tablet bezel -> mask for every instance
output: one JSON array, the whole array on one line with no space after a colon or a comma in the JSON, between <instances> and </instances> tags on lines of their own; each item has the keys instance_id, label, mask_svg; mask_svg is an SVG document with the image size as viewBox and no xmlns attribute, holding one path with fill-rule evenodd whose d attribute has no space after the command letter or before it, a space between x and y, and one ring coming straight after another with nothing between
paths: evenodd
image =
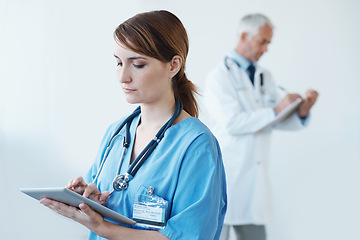
<instances>
[{"instance_id":1,"label":"tablet bezel","mask_svg":"<svg viewBox=\"0 0 360 240\"><path fill-rule=\"evenodd\" d=\"M21 188L20 191L38 200L46 197L75 207L78 207L80 203L84 203L88 205L95 211L102 215L103 217L118 223L133 225L137 223L133 220L128 218L100 204L87 198L86 198L79 194L64 187L54 187L52 188Z\"/></svg>"}]
</instances>

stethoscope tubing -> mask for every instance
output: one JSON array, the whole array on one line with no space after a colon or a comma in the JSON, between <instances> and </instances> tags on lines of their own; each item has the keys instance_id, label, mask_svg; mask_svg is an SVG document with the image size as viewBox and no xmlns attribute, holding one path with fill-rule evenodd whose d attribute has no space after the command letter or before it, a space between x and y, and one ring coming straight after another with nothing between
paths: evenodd
<instances>
[{"instance_id":1,"label":"stethoscope tubing","mask_svg":"<svg viewBox=\"0 0 360 240\"><path fill-rule=\"evenodd\" d=\"M164 136L167 129L171 127L176 119L180 114L183 108L182 104L179 100L175 98L176 107L175 111L173 115L162 127L155 136L150 142L143 150L134 161L130 166L125 175L128 178L132 179L148 157L149 157ZM128 148L130 144L130 127L132 120L142 111L139 106L131 115L126 118L118 128L111 138L107 146L104 154L102 158L101 163L93 182L94 183L96 182L102 170L107 157L115 141L114 141L116 137L125 125L125 134L123 142L123 148L120 159L118 167L116 172L116 176L113 182L113 185L116 178L120 176L120 169L125 155ZM110 194L116 189L114 187Z\"/></svg>"},{"instance_id":2,"label":"stethoscope tubing","mask_svg":"<svg viewBox=\"0 0 360 240\"><path fill-rule=\"evenodd\" d=\"M230 60L237 65L238 68L242 68L240 64L234 59L230 57L226 56L224 62L225 66L229 72L230 70L230 66L229 68L228 61ZM260 86L262 87L264 84L264 80L263 73L260 73Z\"/></svg>"},{"instance_id":3,"label":"stethoscope tubing","mask_svg":"<svg viewBox=\"0 0 360 240\"><path fill-rule=\"evenodd\" d=\"M113 135L107 145L105 152L101 161L101 164L93 181L93 183L95 183L99 176L101 172L104 165L106 159L108 155L111 148L112 148L112 144L114 144L114 139L125 125L137 115L140 113L140 107L138 107L131 115L126 118L117 130ZM129 145L129 142L126 141L126 139L130 139L130 132L128 127L126 126L127 128L125 132L125 136L123 144L123 151L121 160L121 162L124 154L125 154L126 150Z\"/></svg>"}]
</instances>

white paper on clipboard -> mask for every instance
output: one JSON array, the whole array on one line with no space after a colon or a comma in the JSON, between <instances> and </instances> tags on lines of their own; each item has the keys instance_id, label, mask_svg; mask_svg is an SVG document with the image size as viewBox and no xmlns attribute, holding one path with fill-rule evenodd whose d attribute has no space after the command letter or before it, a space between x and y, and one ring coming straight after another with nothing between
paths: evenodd
<instances>
[{"instance_id":1,"label":"white paper on clipboard","mask_svg":"<svg viewBox=\"0 0 360 240\"><path fill-rule=\"evenodd\" d=\"M292 103L288 106L276 116L274 120L267 124L263 127L259 129L256 133L258 133L262 131L268 127L278 123L284 120L296 111L302 102L303 100L300 98L298 98Z\"/></svg>"}]
</instances>

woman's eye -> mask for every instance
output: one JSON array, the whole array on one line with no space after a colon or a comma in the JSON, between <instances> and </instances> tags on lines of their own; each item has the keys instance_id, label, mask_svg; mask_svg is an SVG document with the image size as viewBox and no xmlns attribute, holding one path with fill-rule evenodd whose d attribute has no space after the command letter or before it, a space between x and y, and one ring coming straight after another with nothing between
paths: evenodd
<instances>
[{"instance_id":1,"label":"woman's eye","mask_svg":"<svg viewBox=\"0 0 360 240\"><path fill-rule=\"evenodd\" d=\"M117 66L122 66L122 62L117 62Z\"/></svg>"},{"instance_id":2,"label":"woman's eye","mask_svg":"<svg viewBox=\"0 0 360 240\"><path fill-rule=\"evenodd\" d=\"M132 65L136 68L141 68L145 67L145 64L134 64Z\"/></svg>"}]
</instances>

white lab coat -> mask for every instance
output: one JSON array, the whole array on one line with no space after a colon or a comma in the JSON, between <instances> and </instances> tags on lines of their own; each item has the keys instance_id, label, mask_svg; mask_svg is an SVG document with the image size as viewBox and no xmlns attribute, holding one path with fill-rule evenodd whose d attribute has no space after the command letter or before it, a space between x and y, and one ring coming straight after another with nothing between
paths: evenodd
<instances>
[{"instance_id":1,"label":"white lab coat","mask_svg":"<svg viewBox=\"0 0 360 240\"><path fill-rule=\"evenodd\" d=\"M287 130L301 129L303 125L296 113L282 122L259 133L257 131L275 118L274 108L281 99L278 89L269 72L258 66L255 74L254 87L243 69L238 67L233 61L227 61L228 70L224 62L210 73L207 79L203 102L204 106L203 119L218 139L222 151L227 183L228 205L224 223L230 225L257 224L266 224L271 208L271 200L268 173L268 167L271 132L273 128L279 128ZM263 86L260 86L260 73L263 73Z\"/></svg>"}]
</instances>

